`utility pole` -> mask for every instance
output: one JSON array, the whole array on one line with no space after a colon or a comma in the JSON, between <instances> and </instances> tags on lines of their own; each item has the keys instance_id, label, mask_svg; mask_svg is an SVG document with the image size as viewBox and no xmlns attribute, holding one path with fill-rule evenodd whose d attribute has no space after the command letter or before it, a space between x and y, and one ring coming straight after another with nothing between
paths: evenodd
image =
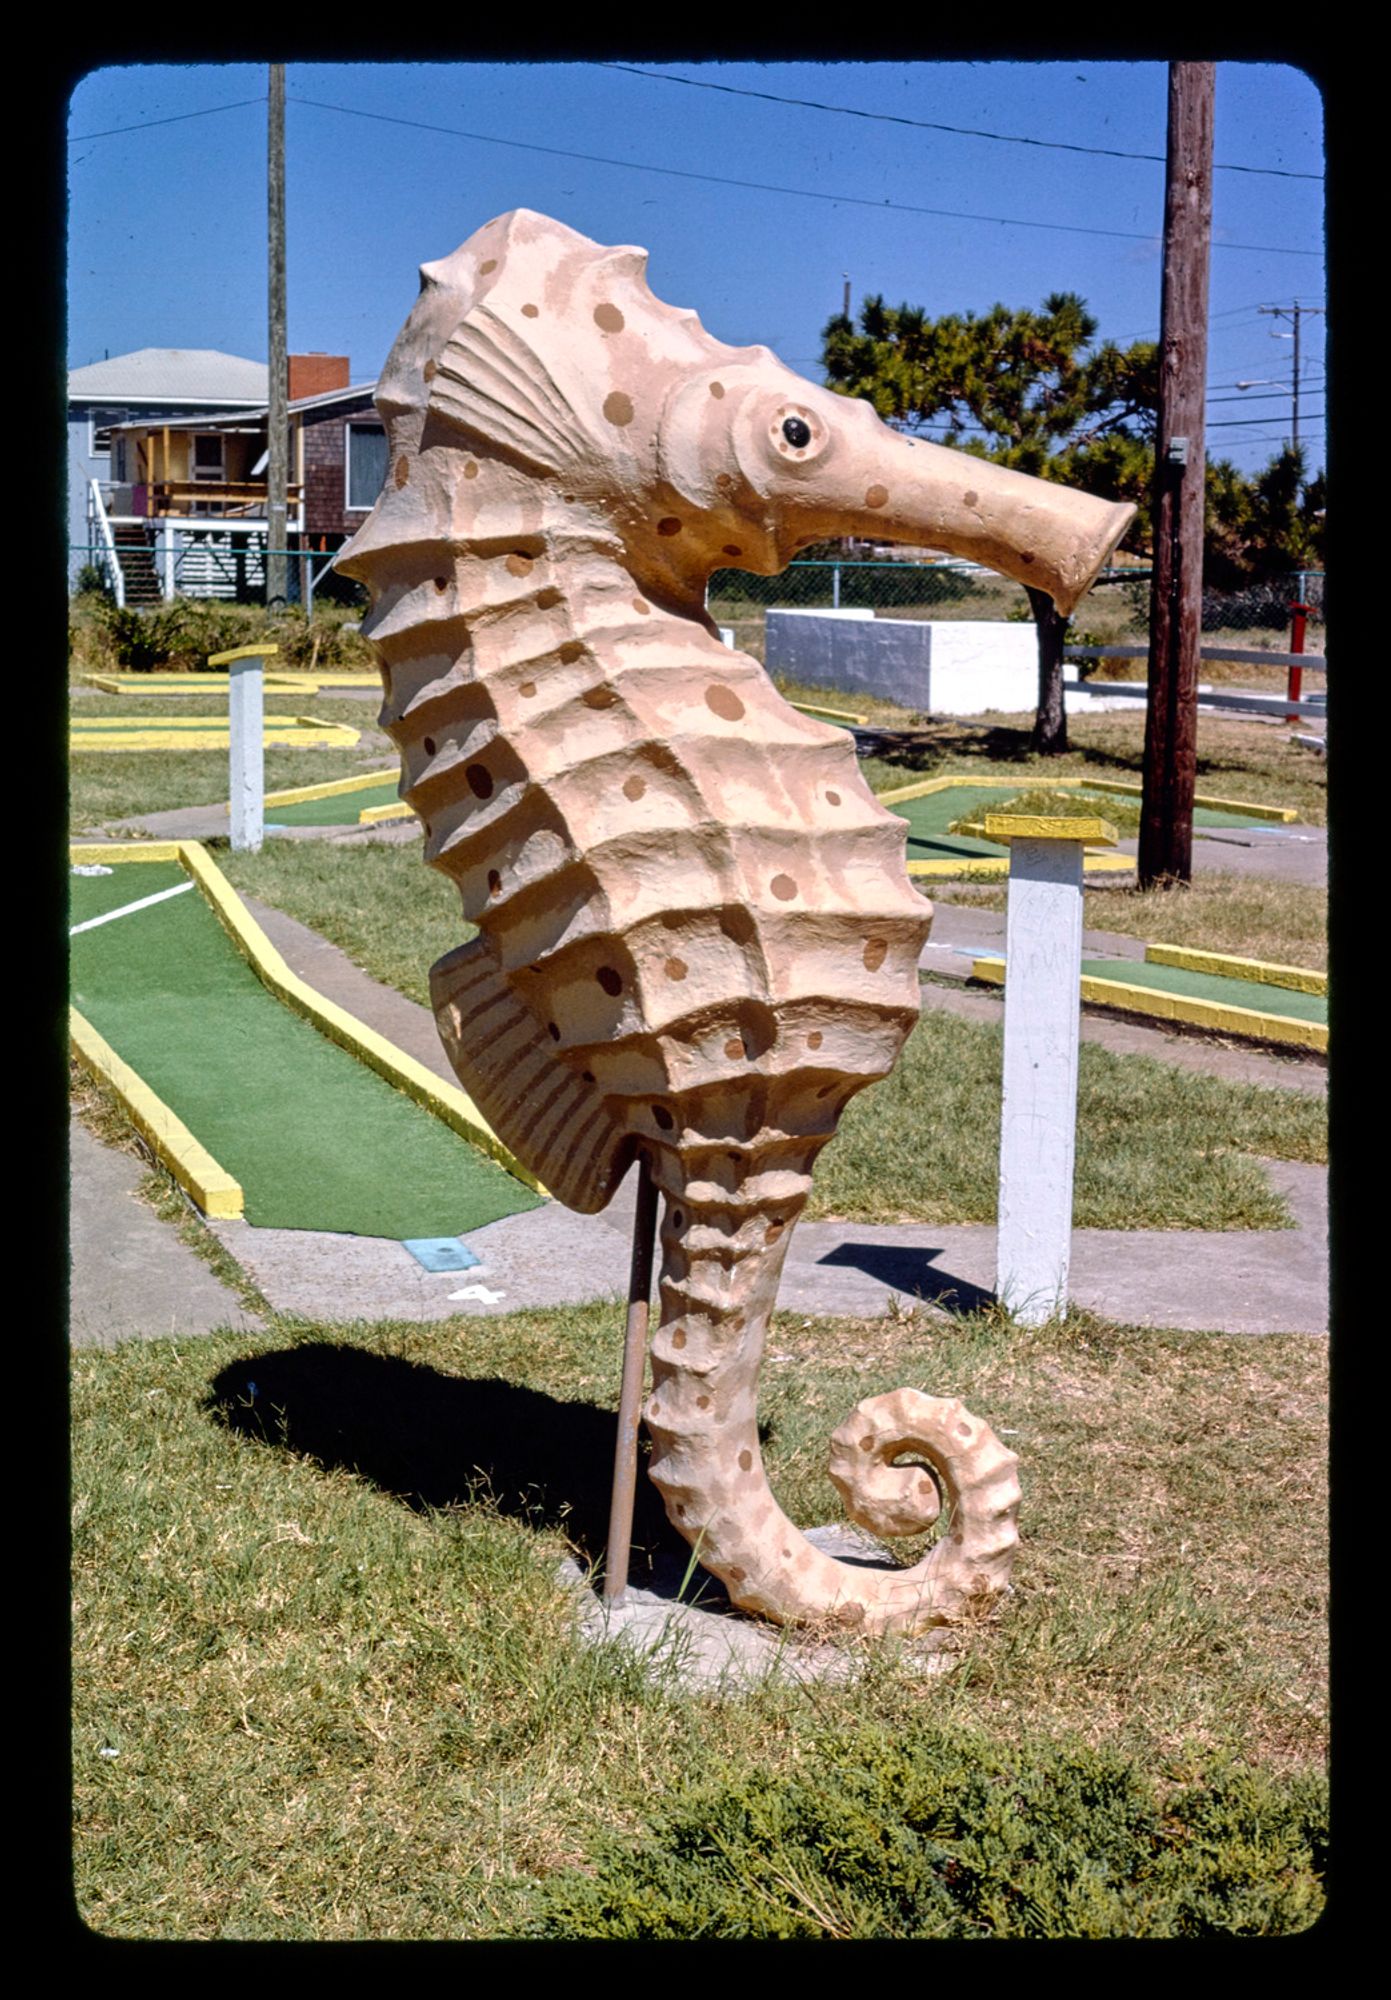
<instances>
[{"instance_id":1,"label":"utility pole","mask_svg":"<svg viewBox=\"0 0 1391 2000\"><path fill-rule=\"evenodd\" d=\"M844 284L843 293L843 316L849 321L851 312L851 281L849 273L843 273Z\"/></svg>"},{"instance_id":2,"label":"utility pole","mask_svg":"<svg viewBox=\"0 0 1391 2000\"><path fill-rule=\"evenodd\" d=\"M288 594L287 523L288 452L284 124L284 64L269 65L268 174L268 275L269 353L266 598L268 609L284 609Z\"/></svg>"},{"instance_id":3,"label":"utility pole","mask_svg":"<svg viewBox=\"0 0 1391 2000\"><path fill-rule=\"evenodd\" d=\"M1296 300L1290 308L1270 307L1262 306L1257 309L1261 314L1292 320L1293 336L1280 334L1277 330L1272 330L1272 337L1293 339L1292 422L1292 445L1297 450L1299 446L1299 402L1301 371L1301 353L1300 328L1301 316L1307 314L1322 314L1323 308L1307 306Z\"/></svg>"},{"instance_id":4,"label":"utility pole","mask_svg":"<svg viewBox=\"0 0 1391 2000\"><path fill-rule=\"evenodd\" d=\"M1168 123L1158 429L1154 493L1154 556L1151 590L1148 690L1138 868L1140 888L1190 881L1195 777L1205 483L1205 392L1211 215L1215 64L1175 62L1169 65Z\"/></svg>"}]
</instances>

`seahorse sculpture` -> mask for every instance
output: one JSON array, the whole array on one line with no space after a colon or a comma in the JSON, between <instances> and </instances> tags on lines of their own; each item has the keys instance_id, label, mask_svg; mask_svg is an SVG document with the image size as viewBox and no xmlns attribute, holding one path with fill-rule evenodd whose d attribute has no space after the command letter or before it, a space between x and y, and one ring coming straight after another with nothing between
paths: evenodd
<instances>
[{"instance_id":1,"label":"seahorse sculpture","mask_svg":"<svg viewBox=\"0 0 1391 2000\"><path fill-rule=\"evenodd\" d=\"M792 1227L807 1200L813 1165L852 1095L889 1072L919 1015L918 961L932 911L906 878L903 822L872 798L845 733L788 707L756 661L723 645L704 609L706 579L717 566L775 574L810 541L851 534L947 549L1043 588L1070 610L1124 530L1132 511L892 433L867 404L813 388L760 347L730 348L649 291L643 250L603 247L546 217L521 209L491 221L450 256L422 268L422 289L378 384L390 455L382 497L336 566L366 584L386 697L381 720L403 757L402 792L423 822L426 860L452 877L478 935L432 968L434 1010L454 1069L497 1132L563 1203L590 1213L605 1206L642 1148L663 1193L659 1322L651 1344L650 1471L673 1521L740 1607L781 1622L833 1620L867 1632L916 1632L954 1620L1005 1585L1016 1539L1017 1461L960 1403L906 1390L864 1402L833 1440L831 1471L854 1519L882 1534L923 1529L949 1504L937 1543L916 1567L844 1565L811 1545L776 1505L761 1465L755 1395L761 1352Z\"/></svg>"}]
</instances>

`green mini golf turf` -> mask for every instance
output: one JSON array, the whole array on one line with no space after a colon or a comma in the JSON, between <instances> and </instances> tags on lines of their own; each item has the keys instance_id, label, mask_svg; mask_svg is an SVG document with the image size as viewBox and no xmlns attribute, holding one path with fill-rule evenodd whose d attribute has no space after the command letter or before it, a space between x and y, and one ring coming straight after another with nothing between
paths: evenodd
<instances>
[{"instance_id":1,"label":"green mini golf turf","mask_svg":"<svg viewBox=\"0 0 1391 2000\"><path fill-rule=\"evenodd\" d=\"M889 808L909 823L906 858L910 861L977 856L1006 857L1008 850L1004 845L968 836L948 834L949 825L977 809L997 804L1005 795L999 787L983 787L964 784L931 794L889 803Z\"/></svg>"},{"instance_id":2,"label":"green mini golf turf","mask_svg":"<svg viewBox=\"0 0 1391 2000\"><path fill-rule=\"evenodd\" d=\"M397 803L399 799L398 784L394 776L377 786L364 787L354 791L280 805L267 801L265 808L266 822L278 825L357 825L362 811L371 807Z\"/></svg>"},{"instance_id":3,"label":"green mini golf turf","mask_svg":"<svg viewBox=\"0 0 1391 2000\"><path fill-rule=\"evenodd\" d=\"M106 866L110 872L99 876L80 876L70 873L69 924L75 925L148 896L191 881L185 871L175 862L142 862L137 864L87 864Z\"/></svg>"},{"instance_id":4,"label":"green mini golf turf","mask_svg":"<svg viewBox=\"0 0 1391 2000\"><path fill-rule=\"evenodd\" d=\"M972 856L1006 856L1006 846L947 831L954 822L985 811L1006 811L1012 793L1004 787L986 787L964 783L915 798L888 802L890 809L908 821L907 859L911 861ZM1194 809L1194 825L1236 829L1272 825L1269 820L1215 808L1199 807ZM1069 797L1083 799L1094 806L1099 817L1106 818L1108 801L1114 801L1117 795L1069 787ZM1020 791L1031 788L1021 779Z\"/></svg>"},{"instance_id":5,"label":"green mini golf turf","mask_svg":"<svg viewBox=\"0 0 1391 2000\"><path fill-rule=\"evenodd\" d=\"M540 1204L540 1197L273 997L257 978L197 888L70 938L72 1002L244 1189L246 1220L256 1225L402 1239L460 1234ZM72 924L188 879L174 863L122 863L110 877L72 877Z\"/></svg>"},{"instance_id":6,"label":"green mini golf turf","mask_svg":"<svg viewBox=\"0 0 1391 2000\"><path fill-rule=\"evenodd\" d=\"M1082 962L1083 976L1119 982L1183 995L1187 997L1327 1025L1327 997L1259 982L1141 961L1093 959Z\"/></svg>"}]
</instances>

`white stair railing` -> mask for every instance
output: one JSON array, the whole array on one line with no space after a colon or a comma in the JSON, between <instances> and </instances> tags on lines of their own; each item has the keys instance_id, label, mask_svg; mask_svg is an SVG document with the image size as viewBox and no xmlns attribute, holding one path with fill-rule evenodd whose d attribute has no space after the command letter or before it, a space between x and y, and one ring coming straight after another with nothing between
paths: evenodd
<instances>
[{"instance_id":1,"label":"white stair railing","mask_svg":"<svg viewBox=\"0 0 1391 2000\"><path fill-rule=\"evenodd\" d=\"M106 512L98 481L94 478L89 483L88 511L89 525L98 528L104 546L100 552L104 557L106 566L110 575L118 608L125 609L125 580L109 519Z\"/></svg>"}]
</instances>

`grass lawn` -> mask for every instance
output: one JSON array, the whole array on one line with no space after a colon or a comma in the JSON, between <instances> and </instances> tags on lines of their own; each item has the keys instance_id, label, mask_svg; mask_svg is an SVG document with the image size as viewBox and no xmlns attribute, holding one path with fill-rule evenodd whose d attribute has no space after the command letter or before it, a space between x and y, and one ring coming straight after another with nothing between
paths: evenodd
<instances>
[{"instance_id":1,"label":"grass lawn","mask_svg":"<svg viewBox=\"0 0 1391 2000\"><path fill-rule=\"evenodd\" d=\"M218 849L216 863L240 893L260 899L326 936L372 976L428 1007L428 973L433 962L474 935L474 927L463 920L457 888L448 877L422 862L420 839L397 843L358 839L343 847L325 841L268 840L257 854Z\"/></svg>"},{"instance_id":2,"label":"grass lawn","mask_svg":"<svg viewBox=\"0 0 1391 2000\"><path fill-rule=\"evenodd\" d=\"M696 1787L701 1826L747 1798L863 1796L891 1746L948 1773L1007 1761L1014 1797L1003 1833L988 1789L957 1833L938 1815L935 1884L954 1884L962 1934L1129 1934L1157 1923L1201 1932L1300 1929L1318 1913L1317 1838L1299 1834L1291 1861L1273 1840L1278 1816L1315 1821L1325 1740L1324 1341L1139 1332L1087 1318L1024 1333L994 1320L777 1320L760 1400L772 1483L799 1525L839 1517L824 1467L827 1434L861 1396L908 1382L963 1398L1022 1455L1024 1537L1011 1594L950 1675L924 1681L891 1643L865 1647L860 1680L714 1696L643 1678L616 1649L581 1649L555 1566L567 1542L591 1558L602 1543L622 1336L618 1306L420 1325L272 1325L270 1331L73 1354L75 1884L84 1919L104 1935L169 1938L481 1938L588 1929L554 1893L627 1861ZM792 1868L790 1836L771 1875L696 1841L682 1865L705 1884L730 1875L717 1935L878 1935L881 1921ZM1146 1915L1102 1888L1102 1838L1126 1841L1122 1888L1142 1887L1198 1801L1212 1915ZM1057 1789L1059 1757L1083 1771L1082 1825L1021 1878L1027 1800ZM1157 1847L1113 1819L1137 1782L1154 1791ZM871 1846L881 1855L912 1803L896 1782ZM1244 1799L1251 1824L1225 1841L1224 1816ZM653 1535L654 1495L643 1479L639 1534ZM992 1829L1009 1851L965 1865Z\"/></svg>"},{"instance_id":3,"label":"grass lawn","mask_svg":"<svg viewBox=\"0 0 1391 2000\"><path fill-rule=\"evenodd\" d=\"M825 1468L827 1437L861 1397L907 1384L962 1398L1020 1454L1024 1498L1013 1588L993 1619L971 1630L955 1672L927 1680L892 1642L861 1646L856 1680L696 1694L611 1647L581 1648L556 1565L567 1547L592 1561L604 1543L622 1341L621 1307L601 1305L432 1323L318 1324L266 1314L267 1330L72 1354L74 1880L81 1915L101 1935L169 1939L462 1939L667 1933L678 1936L1283 1934L1305 1928L1320 1911L1326 1745L1326 1341L1134 1330L1079 1313L1060 1326L1014 1329L1000 1315L775 1321L759 1396L771 1482L799 1525L840 1518ZM1160 1226L1275 1227L1283 1217L1248 1154L1323 1158L1323 1107L1088 1048L1083 1048L1078 1222L1125 1215ZM997 1141L999 1030L929 1015L892 1078L855 1101L817 1176L817 1213L991 1219ZM374 975L423 1003L429 963L466 936L453 884L421 863L418 844L269 842L259 855L218 855L235 886L314 926ZM134 753L77 760L73 825L226 798L225 757ZM1279 733L1237 727L1230 743L1199 735L1209 790L1291 803L1321 820L1322 767L1280 764ZM937 725L884 783L964 762L1024 775L1026 728ZM364 729L357 752L268 752L267 785L279 788L390 762L367 703L315 697L307 707ZM1071 769L1137 771L1137 719L1074 723ZM147 1175L144 1194L253 1306L266 1310L161 1172ZM101 1137L139 1151L106 1092L80 1078L77 1106ZM639 1480L638 1548L669 1534L647 1479Z\"/></svg>"},{"instance_id":4,"label":"grass lawn","mask_svg":"<svg viewBox=\"0 0 1391 2000\"><path fill-rule=\"evenodd\" d=\"M1183 889L1142 891L1126 883L1089 885L1083 890L1086 926L1140 938L1152 943L1175 944L1321 971L1328 969L1328 901L1326 889L1205 871ZM1006 908L1006 888L987 884L953 883L932 900L1002 911Z\"/></svg>"},{"instance_id":5,"label":"grass lawn","mask_svg":"<svg viewBox=\"0 0 1391 2000\"><path fill-rule=\"evenodd\" d=\"M226 803L230 791L227 751L185 751L167 750L76 752L69 759L69 825L74 838L124 819L164 810ZM361 732L356 746L269 747L264 754L265 786L271 791L327 781L393 765L398 753L376 725L377 703L325 692L298 697L276 696L267 700L267 711L308 714L346 724ZM74 712L83 716L124 715L136 718L158 712L227 716L226 696L186 695L138 698L91 693L74 698Z\"/></svg>"},{"instance_id":6,"label":"grass lawn","mask_svg":"<svg viewBox=\"0 0 1391 2000\"><path fill-rule=\"evenodd\" d=\"M1141 1057L1118 1056L1089 1043L1081 1049L1075 1219L1080 1228L1279 1228L1289 1217L1251 1154L1316 1162L1326 1158L1326 1109L1319 1098L1202 1076ZM892 1076L855 1098L818 1166L809 1214L881 1221L989 1222L996 1216L1001 1030L926 1010ZM420 862L418 844L271 842L257 854L219 854L220 863L237 889L280 908L332 940L372 976L428 1005L428 966L467 935L450 882Z\"/></svg>"},{"instance_id":7,"label":"grass lawn","mask_svg":"<svg viewBox=\"0 0 1391 2000\"><path fill-rule=\"evenodd\" d=\"M906 716L901 737L888 736L860 766L873 790L880 791L951 771L1019 777L1022 789L1065 774L1142 782L1144 713L1139 711L1068 718L1069 751L1059 756L1042 758L1029 747L1033 716L1003 716L969 720L944 718L910 729ZM1221 798L1295 808L1304 824L1323 827L1327 821L1327 777L1325 763L1294 743L1282 727L1199 712L1196 790Z\"/></svg>"}]
</instances>

